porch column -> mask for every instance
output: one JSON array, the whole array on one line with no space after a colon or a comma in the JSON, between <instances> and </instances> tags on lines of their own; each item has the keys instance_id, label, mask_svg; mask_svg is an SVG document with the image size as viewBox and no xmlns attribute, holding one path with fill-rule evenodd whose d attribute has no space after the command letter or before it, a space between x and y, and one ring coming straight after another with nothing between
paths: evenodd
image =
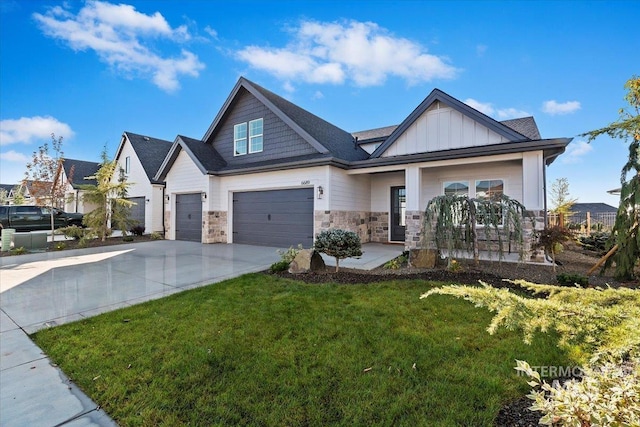
<instances>
[{"instance_id":1,"label":"porch column","mask_svg":"<svg viewBox=\"0 0 640 427\"><path fill-rule=\"evenodd\" d=\"M523 251L525 260L544 261L544 256L543 251L536 251L532 250L532 242L535 231L543 229L545 225L545 201L546 195L544 170L545 166L542 151L531 152L523 153L522 165L523 193L523 198L522 202L527 210L532 214L534 221L525 221L524 226L524 246Z\"/></svg>"},{"instance_id":2,"label":"porch column","mask_svg":"<svg viewBox=\"0 0 640 427\"><path fill-rule=\"evenodd\" d=\"M405 170L406 207L405 216L405 249L410 250L418 247L421 237L423 214L420 204L421 192L421 170L418 166L408 165Z\"/></svg>"}]
</instances>

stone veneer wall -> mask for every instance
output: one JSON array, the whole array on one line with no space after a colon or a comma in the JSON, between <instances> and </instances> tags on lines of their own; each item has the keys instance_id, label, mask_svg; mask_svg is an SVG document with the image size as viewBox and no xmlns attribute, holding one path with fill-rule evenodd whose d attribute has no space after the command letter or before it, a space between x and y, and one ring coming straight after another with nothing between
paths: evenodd
<instances>
[{"instance_id":1,"label":"stone veneer wall","mask_svg":"<svg viewBox=\"0 0 640 427\"><path fill-rule=\"evenodd\" d=\"M314 216L314 228L316 234L322 231L332 229L341 229L349 231L356 232L360 238L362 243L366 243L370 241L369 230L369 223L370 213L363 211L315 211Z\"/></svg>"},{"instance_id":2,"label":"stone veneer wall","mask_svg":"<svg viewBox=\"0 0 640 427\"><path fill-rule=\"evenodd\" d=\"M389 240L389 212L371 212L369 218L369 230L370 242L374 242L387 243Z\"/></svg>"},{"instance_id":3,"label":"stone veneer wall","mask_svg":"<svg viewBox=\"0 0 640 427\"><path fill-rule=\"evenodd\" d=\"M228 241L226 232L227 228L227 211L208 211L203 214L203 243L227 243Z\"/></svg>"},{"instance_id":4,"label":"stone veneer wall","mask_svg":"<svg viewBox=\"0 0 640 427\"><path fill-rule=\"evenodd\" d=\"M421 245L423 222L424 216L424 212L420 211L405 211L405 223L406 227L405 236L405 249L408 250L419 248Z\"/></svg>"},{"instance_id":5,"label":"stone veneer wall","mask_svg":"<svg viewBox=\"0 0 640 427\"><path fill-rule=\"evenodd\" d=\"M169 238L170 227L171 223L171 212L166 210L165 209L164 216L164 238L167 239Z\"/></svg>"}]
</instances>

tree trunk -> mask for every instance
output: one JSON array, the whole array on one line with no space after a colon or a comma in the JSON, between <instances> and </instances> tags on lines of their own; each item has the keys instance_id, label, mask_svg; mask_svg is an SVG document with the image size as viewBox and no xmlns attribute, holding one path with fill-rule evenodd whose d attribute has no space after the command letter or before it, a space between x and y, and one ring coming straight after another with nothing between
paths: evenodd
<instances>
[{"instance_id":1,"label":"tree trunk","mask_svg":"<svg viewBox=\"0 0 640 427\"><path fill-rule=\"evenodd\" d=\"M336 267L335 272L337 273L339 270L339 259L340 258L336 257Z\"/></svg>"}]
</instances>

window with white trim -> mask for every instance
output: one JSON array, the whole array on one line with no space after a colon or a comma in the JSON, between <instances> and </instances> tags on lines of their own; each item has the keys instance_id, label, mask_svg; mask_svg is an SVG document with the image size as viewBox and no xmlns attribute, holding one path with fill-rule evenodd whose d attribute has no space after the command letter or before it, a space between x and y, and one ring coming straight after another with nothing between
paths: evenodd
<instances>
[{"instance_id":1,"label":"window with white trim","mask_svg":"<svg viewBox=\"0 0 640 427\"><path fill-rule=\"evenodd\" d=\"M128 174L130 173L130 156L126 156L125 161L125 173Z\"/></svg>"},{"instance_id":2,"label":"window with white trim","mask_svg":"<svg viewBox=\"0 0 640 427\"><path fill-rule=\"evenodd\" d=\"M263 119L261 118L249 122L249 153L255 153L263 151Z\"/></svg>"},{"instance_id":3,"label":"window with white trim","mask_svg":"<svg viewBox=\"0 0 640 427\"><path fill-rule=\"evenodd\" d=\"M234 156L238 156L247 154L247 123L242 123L234 125Z\"/></svg>"},{"instance_id":4,"label":"window with white trim","mask_svg":"<svg viewBox=\"0 0 640 427\"><path fill-rule=\"evenodd\" d=\"M469 181L446 181L443 183L444 191L444 195L450 195L469 196Z\"/></svg>"},{"instance_id":5,"label":"window with white trim","mask_svg":"<svg viewBox=\"0 0 640 427\"><path fill-rule=\"evenodd\" d=\"M475 180L475 187L476 199L493 201L499 203L504 195L504 181L495 179L493 180ZM503 221L502 214L502 208L500 205L495 213L498 215L501 225ZM479 214L477 221L481 226L484 222L482 215Z\"/></svg>"}]
</instances>

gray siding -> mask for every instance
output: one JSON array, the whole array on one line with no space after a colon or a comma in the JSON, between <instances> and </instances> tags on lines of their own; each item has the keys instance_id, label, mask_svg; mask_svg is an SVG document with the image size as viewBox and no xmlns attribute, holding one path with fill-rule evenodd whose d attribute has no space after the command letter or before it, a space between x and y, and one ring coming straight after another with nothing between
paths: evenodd
<instances>
[{"instance_id":1,"label":"gray siding","mask_svg":"<svg viewBox=\"0 0 640 427\"><path fill-rule=\"evenodd\" d=\"M217 130L207 142L212 139L214 147L223 158L230 166L292 157L317 153L318 152L272 112L245 89L241 88L234 103L229 109L227 116L222 120ZM233 128L235 124L246 122L263 117L263 151L259 153L253 153L240 156L233 156Z\"/></svg>"}]
</instances>

